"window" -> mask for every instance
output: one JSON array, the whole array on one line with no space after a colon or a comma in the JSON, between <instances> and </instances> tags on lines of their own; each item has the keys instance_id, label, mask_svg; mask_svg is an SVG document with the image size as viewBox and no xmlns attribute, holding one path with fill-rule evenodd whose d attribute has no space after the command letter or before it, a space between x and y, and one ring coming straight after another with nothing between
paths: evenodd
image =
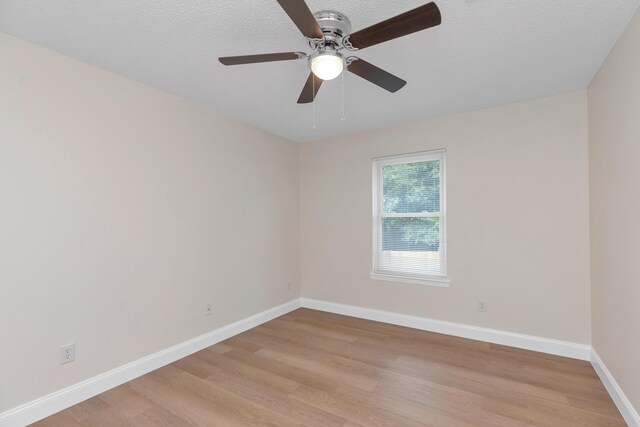
<instances>
[{"instance_id":1,"label":"window","mask_svg":"<svg viewBox=\"0 0 640 427\"><path fill-rule=\"evenodd\" d=\"M373 159L373 196L373 270L371 277L375 279L416 283L434 284L440 286L448 286L446 258L445 209L445 150L440 150L421 153Z\"/></svg>"}]
</instances>

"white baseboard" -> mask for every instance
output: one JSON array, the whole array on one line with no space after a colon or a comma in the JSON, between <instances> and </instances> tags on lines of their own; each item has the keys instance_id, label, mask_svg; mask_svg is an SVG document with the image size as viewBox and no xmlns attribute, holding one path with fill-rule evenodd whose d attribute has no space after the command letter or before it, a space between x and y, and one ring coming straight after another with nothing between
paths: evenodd
<instances>
[{"instance_id":1,"label":"white baseboard","mask_svg":"<svg viewBox=\"0 0 640 427\"><path fill-rule=\"evenodd\" d=\"M591 354L591 362L596 372L625 420L630 427L640 427L640 415L628 399L602 360L592 347Z\"/></svg>"},{"instance_id":2,"label":"white baseboard","mask_svg":"<svg viewBox=\"0 0 640 427\"><path fill-rule=\"evenodd\" d=\"M109 371L7 411L0 414L0 427L20 427L37 421L147 373L208 347L296 309L300 307L300 300L298 299L267 310L187 341Z\"/></svg>"},{"instance_id":3,"label":"white baseboard","mask_svg":"<svg viewBox=\"0 0 640 427\"><path fill-rule=\"evenodd\" d=\"M385 311L365 308L311 299L301 298L301 306L303 307L397 325L433 332L482 341L546 353L588 361L590 360L590 345L580 344L521 334L474 326L443 321Z\"/></svg>"}]
</instances>

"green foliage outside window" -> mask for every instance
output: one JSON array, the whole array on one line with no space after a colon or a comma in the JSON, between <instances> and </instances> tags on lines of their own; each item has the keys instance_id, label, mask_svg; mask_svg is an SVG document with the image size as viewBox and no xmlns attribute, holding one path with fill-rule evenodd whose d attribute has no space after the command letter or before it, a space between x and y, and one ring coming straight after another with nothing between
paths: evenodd
<instances>
[{"instance_id":1,"label":"green foliage outside window","mask_svg":"<svg viewBox=\"0 0 640 427\"><path fill-rule=\"evenodd\" d=\"M383 181L384 213L415 213L440 212L440 161L427 161L423 162L388 165L383 167ZM439 217L405 217L393 218L385 217L382 221L382 240L383 250L406 251L438 251L440 246Z\"/></svg>"}]
</instances>

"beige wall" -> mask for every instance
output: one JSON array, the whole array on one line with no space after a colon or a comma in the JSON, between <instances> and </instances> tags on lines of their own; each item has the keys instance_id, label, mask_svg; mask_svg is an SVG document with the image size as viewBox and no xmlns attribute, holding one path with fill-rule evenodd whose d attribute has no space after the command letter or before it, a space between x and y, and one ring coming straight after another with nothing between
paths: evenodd
<instances>
[{"instance_id":1,"label":"beige wall","mask_svg":"<svg viewBox=\"0 0 640 427\"><path fill-rule=\"evenodd\" d=\"M640 12L638 12L601 69L589 90L589 123L591 250L593 346L636 409L640 410L640 163Z\"/></svg>"},{"instance_id":2,"label":"beige wall","mask_svg":"<svg viewBox=\"0 0 640 427\"><path fill-rule=\"evenodd\" d=\"M581 91L559 96L417 123L381 131L304 144L300 150L302 247L301 280L305 297L582 343L590 344L590 304L588 223L587 92ZM372 207L371 158L438 148L447 149L448 250L449 272L453 280L450 289L370 280ZM476 306L478 298L488 299L488 313L478 313Z\"/></svg>"},{"instance_id":3,"label":"beige wall","mask_svg":"<svg viewBox=\"0 0 640 427\"><path fill-rule=\"evenodd\" d=\"M0 33L0 349L0 412L9 408L298 297L299 293L298 146L190 103ZM76 342L76 362L61 366L58 362L58 345ZM204 316L205 304L214 304L214 315ZM293 292L286 291L289 279L294 283Z\"/></svg>"}]
</instances>

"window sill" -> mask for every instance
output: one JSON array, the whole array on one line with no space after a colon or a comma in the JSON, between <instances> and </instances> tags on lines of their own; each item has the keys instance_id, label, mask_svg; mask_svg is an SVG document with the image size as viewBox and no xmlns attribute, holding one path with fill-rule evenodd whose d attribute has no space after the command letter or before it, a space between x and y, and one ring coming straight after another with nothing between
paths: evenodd
<instances>
[{"instance_id":1,"label":"window sill","mask_svg":"<svg viewBox=\"0 0 640 427\"><path fill-rule=\"evenodd\" d=\"M429 277L421 278L406 276L388 274L374 273L370 273L371 279L391 282L395 282L415 284L426 285L438 287L446 288L450 287L451 280L447 277Z\"/></svg>"}]
</instances>

